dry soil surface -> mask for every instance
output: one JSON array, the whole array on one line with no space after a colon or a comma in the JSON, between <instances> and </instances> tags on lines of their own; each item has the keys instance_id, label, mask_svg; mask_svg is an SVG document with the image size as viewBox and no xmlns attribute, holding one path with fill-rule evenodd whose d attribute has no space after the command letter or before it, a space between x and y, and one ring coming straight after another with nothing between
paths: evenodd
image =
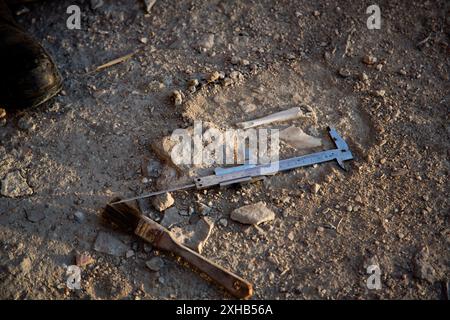
<instances>
[{"instance_id":1,"label":"dry soil surface","mask_svg":"<svg viewBox=\"0 0 450 320\"><path fill-rule=\"evenodd\" d=\"M64 93L38 109L9 113L0 123L0 177L3 193L0 198L0 297L6 299L227 299L226 293L204 281L171 257L101 222L100 211L114 196L135 196L158 188L158 170L147 172L147 165L163 166L149 145L178 128L190 127L194 120L204 120L224 129L233 127L235 123L297 106L309 106L316 116L280 124L280 128L294 124L324 141L324 146L304 153L331 148L325 128L332 125L346 139L354 156L344 172L334 163L290 171L241 188L173 193L176 209L188 212L199 201L212 207L208 215L215 226L201 253L254 283L254 299L440 299L446 297L449 278L449 97L449 9L447 1L376 1L381 10L381 30L368 30L366 25L368 1L218 1L158 1L147 15L141 1L109 1L93 11L87 1L47 1L16 8L17 18L52 54L64 78ZM275 219L253 228L229 219L232 209L262 201L275 213ZM80 252L90 255L95 262L81 268L81 290L66 289L66 269ZM128 253L117 256L95 251L94 242L101 231L117 239ZM81 7L81 30L66 29L66 8L75 2ZM367 289L367 266L376 264L381 269L381 290ZM126 62L95 72L96 66L134 52ZM174 89L182 92L182 104L175 105L170 98ZM145 263L159 255L163 262L151 271ZM188 86L194 78L200 82L194 93ZM215 81L207 81L216 70L221 76Z\"/></svg>"}]
</instances>

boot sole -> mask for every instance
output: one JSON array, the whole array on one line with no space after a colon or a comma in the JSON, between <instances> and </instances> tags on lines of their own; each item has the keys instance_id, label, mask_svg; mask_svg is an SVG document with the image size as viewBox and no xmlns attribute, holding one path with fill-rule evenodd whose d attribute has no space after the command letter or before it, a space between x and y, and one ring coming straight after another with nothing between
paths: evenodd
<instances>
[{"instance_id":1,"label":"boot sole","mask_svg":"<svg viewBox=\"0 0 450 320\"><path fill-rule=\"evenodd\" d=\"M24 105L29 106L32 108L36 107L46 102L58 94L62 89L62 81L60 81L55 85L49 89L45 91L42 95L28 99L28 101L24 101Z\"/></svg>"}]
</instances>

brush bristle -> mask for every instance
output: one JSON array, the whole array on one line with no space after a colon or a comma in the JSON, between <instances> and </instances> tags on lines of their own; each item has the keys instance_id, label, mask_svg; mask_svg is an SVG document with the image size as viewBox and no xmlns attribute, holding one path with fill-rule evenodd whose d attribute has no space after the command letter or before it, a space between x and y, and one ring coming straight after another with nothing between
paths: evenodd
<instances>
[{"instance_id":1,"label":"brush bristle","mask_svg":"<svg viewBox=\"0 0 450 320\"><path fill-rule=\"evenodd\" d=\"M126 231L134 231L136 228L142 215L140 211L134 207L126 203L111 204L122 200L120 198L116 198L111 201L111 203L107 204L102 213L102 217L107 221Z\"/></svg>"}]
</instances>

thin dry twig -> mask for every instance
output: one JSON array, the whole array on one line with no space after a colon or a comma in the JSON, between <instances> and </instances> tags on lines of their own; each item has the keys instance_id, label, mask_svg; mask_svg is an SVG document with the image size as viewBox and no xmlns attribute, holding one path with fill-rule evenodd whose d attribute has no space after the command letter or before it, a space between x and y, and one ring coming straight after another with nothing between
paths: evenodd
<instances>
[{"instance_id":1,"label":"thin dry twig","mask_svg":"<svg viewBox=\"0 0 450 320\"><path fill-rule=\"evenodd\" d=\"M426 38L419 42L418 42L416 46L419 47L425 44L431 39L432 33L430 33Z\"/></svg>"},{"instance_id":2,"label":"thin dry twig","mask_svg":"<svg viewBox=\"0 0 450 320\"><path fill-rule=\"evenodd\" d=\"M131 58L135 53L136 52L134 52L118 58L117 58L108 62L97 67L96 67L94 71L97 72L123 62Z\"/></svg>"},{"instance_id":3,"label":"thin dry twig","mask_svg":"<svg viewBox=\"0 0 450 320\"><path fill-rule=\"evenodd\" d=\"M351 45L351 39L355 31L355 28L352 26L348 35L346 41L344 49L344 54L343 52L342 58L345 58L349 53L349 52Z\"/></svg>"}]
</instances>

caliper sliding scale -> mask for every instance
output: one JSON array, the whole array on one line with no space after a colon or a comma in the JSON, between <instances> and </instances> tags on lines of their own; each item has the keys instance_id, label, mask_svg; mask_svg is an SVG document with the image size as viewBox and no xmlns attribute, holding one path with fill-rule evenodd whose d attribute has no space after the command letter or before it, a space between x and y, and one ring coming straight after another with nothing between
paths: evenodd
<instances>
[{"instance_id":1,"label":"caliper sliding scale","mask_svg":"<svg viewBox=\"0 0 450 320\"><path fill-rule=\"evenodd\" d=\"M271 163L258 165L250 164L246 164L229 168L215 168L215 174L203 177L198 177L194 179L194 183L154 192L144 195L119 201L111 204L127 202L150 197L169 192L194 188L201 189L209 188L215 186L225 187L226 186L239 183L241 184L259 180L269 175L273 175L279 172L326 162L336 160L340 167L345 170L344 161L354 159L350 151L347 144L334 128L327 127L327 130L332 140L334 141L336 148L297 157L286 159Z\"/></svg>"}]
</instances>

